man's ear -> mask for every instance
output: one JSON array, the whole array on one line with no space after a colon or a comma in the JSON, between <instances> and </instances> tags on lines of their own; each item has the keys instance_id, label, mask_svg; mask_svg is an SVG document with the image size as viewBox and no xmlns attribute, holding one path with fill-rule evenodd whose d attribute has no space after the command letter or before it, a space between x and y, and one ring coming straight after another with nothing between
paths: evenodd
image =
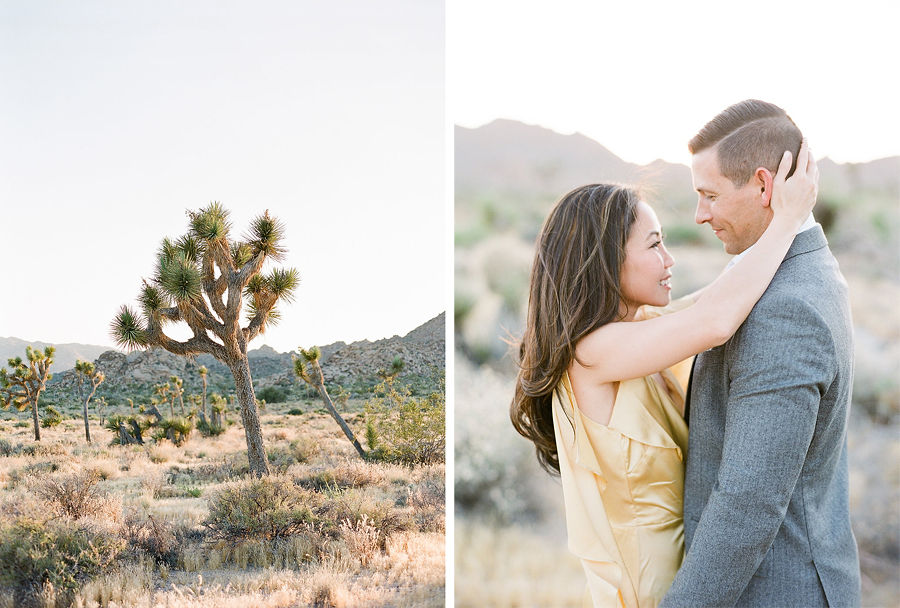
<instances>
[{"instance_id":1,"label":"man's ear","mask_svg":"<svg viewBox=\"0 0 900 608\"><path fill-rule=\"evenodd\" d=\"M773 175L766 167L759 167L755 170L753 179L756 185L760 204L764 207L768 207L770 203L773 190Z\"/></svg>"}]
</instances>

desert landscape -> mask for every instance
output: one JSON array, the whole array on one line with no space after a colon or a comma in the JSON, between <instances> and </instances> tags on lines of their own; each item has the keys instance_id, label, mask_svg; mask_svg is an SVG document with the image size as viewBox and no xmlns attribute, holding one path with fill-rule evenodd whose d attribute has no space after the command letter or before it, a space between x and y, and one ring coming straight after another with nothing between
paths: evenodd
<instances>
[{"instance_id":1,"label":"desert landscape","mask_svg":"<svg viewBox=\"0 0 900 608\"><path fill-rule=\"evenodd\" d=\"M76 370L62 370L49 381L40 401L41 440L34 441L30 410L4 409L0 418L0 606L236 606L443 606L445 525L443 352L444 319L442 314L403 337L322 346L319 361L332 404L360 442L367 458L359 455L318 393L296 376L294 362L299 356L266 347L249 352L269 473L259 478L250 471L244 430L226 369L209 356L186 359L159 349L130 352L104 351L91 362L105 377L88 404L91 444L86 441ZM122 419L135 419L142 443L126 444L118 429ZM174 425L154 424L150 410L162 412ZM204 392L210 411L205 427L199 421ZM2 349L19 349L21 340L2 339ZM72 353L97 352L86 345L67 345Z\"/></svg>"},{"instance_id":2,"label":"desert landscape","mask_svg":"<svg viewBox=\"0 0 900 608\"><path fill-rule=\"evenodd\" d=\"M515 433L507 417L516 373L511 347L522 331L535 238L550 207L564 193L580 184L610 181L639 185L659 215L674 259L673 297L688 293L716 277L729 259L709 229L693 224L695 199L688 167L658 160L642 167L621 160L596 141L579 134L561 135L543 127L500 119L478 128L455 127L455 224L455 595L458 606L580 606L585 581L579 562L568 553L560 483L539 468L531 444ZM892 157L861 164L841 164L818 158L820 173L819 200L815 211L850 287L855 331L855 372L849 436L852 523L860 550L864 606L893 606L900 595L900 465L900 312L897 307L900 296L900 158Z\"/></svg>"}]
</instances>

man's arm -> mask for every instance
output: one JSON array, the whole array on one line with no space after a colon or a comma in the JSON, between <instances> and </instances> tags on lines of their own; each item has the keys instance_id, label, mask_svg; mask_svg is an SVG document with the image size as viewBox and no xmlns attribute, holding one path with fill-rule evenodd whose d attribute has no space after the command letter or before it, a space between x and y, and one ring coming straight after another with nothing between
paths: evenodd
<instances>
[{"instance_id":1,"label":"man's arm","mask_svg":"<svg viewBox=\"0 0 900 608\"><path fill-rule=\"evenodd\" d=\"M730 606L735 604L759 566L780 528L802 469L815 428L820 400L835 376L835 354L829 331L824 321L810 305L794 297L774 296L763 300L726 349L730 372L730 385L722 459L716 483L697 526L691 547L660 608L673 608L679 606Z\"/></svg>"}]
</instances>

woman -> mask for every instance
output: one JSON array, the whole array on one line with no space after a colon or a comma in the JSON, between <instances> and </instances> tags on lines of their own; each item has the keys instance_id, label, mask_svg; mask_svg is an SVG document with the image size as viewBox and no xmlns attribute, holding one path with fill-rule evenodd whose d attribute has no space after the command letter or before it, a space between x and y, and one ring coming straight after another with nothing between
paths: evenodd
<instances>
[{"instance_id":1,"label":"woman","mask_svg":"<svg viewBox=\"0 0 900 608\"><path fill-rule=\"evenodd\" d=\"M520 349L520 369L510 415L517 431L535 443L539 461L548 471L561 473L571 551L581 558L587 578L585 605L639 607L658 605L673 579L683 557L682 491L688 434L683 405L691 356L725 342L738 329L771 280L815 202L817 170L804 141L799 153L796 173L785 182L792 158L786 152L774 180L771 224L739 262L703 290L670 304L672 258L664 246L661 227L652 209L631 189L613 185L588 185L570 192L557 203L542 228L531 276L527 323Z\"/></svg>"}]
</instances>

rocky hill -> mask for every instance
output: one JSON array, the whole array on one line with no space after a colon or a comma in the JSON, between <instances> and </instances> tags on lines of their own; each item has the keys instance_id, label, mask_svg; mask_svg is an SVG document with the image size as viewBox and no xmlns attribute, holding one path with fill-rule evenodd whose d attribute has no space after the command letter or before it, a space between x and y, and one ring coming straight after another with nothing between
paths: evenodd
<instances>
[{"instance_id":1,"label":"rocky hill","mask_svg":"<svg viewBox=\"0 0 900 608\"><path fill-rule=\"evenodd\" d=\"M445 361L445 313L441 314L403 336L395 336L375 341L364 340L348 344L342 341L320 347L322 355L320 360L327 383L348 386L358 386L372 381L378 369L390 367L392 360L399 356L406 366L399 377L410 379L430 377L434 369L443 370ZM106 375L106 379L99 394L117 392L123 389L147 392L153 385L166 382L172 374L184 379L186 393L199 392L202 382L198 367L205 366L208 370L209 391L224 394L233 391L233 380L226 366L209 355L199 355L192 360L172 354L162 349L154 348L145 351L139 350L127 354L113 350L107 350L94 359L95 366ZM257 389L273 385L288 388L298 386L293 374L292 356L297 356L297 352L279 353L268 345L248 352L252 378ZM55 374L51 387L64 391L73 389L76 383L74 369Z\"/></svg>"}]
</instances>

